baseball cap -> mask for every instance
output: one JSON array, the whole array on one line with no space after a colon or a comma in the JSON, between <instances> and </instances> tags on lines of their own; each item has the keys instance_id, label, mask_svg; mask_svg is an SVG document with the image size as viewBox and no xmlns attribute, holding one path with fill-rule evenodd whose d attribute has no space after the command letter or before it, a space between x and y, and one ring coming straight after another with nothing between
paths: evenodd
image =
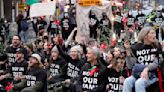
<instances>
[{"instance_id":1,"label":"baseball cap","mask_svg":"<svg viewBox=\"0 0 164 92\"><path fill-rule=\"evenodd\" d=\"M23 55L23 49L22 48L18 48L16 51L16 53L22 53Z\"/></svg>"},{"instance_id":2,"label":"baseball cap","mask_svg":"<svg viewBox=\"0 0 164 92\"><path fill-rule=\"evenodd\" d=\"M38 62L40 65L41 67L43 65L41 61L41 58L39 54L33 53L35 54L33 54L30 56L38 60Z\"/></svg>"}]
</instances>

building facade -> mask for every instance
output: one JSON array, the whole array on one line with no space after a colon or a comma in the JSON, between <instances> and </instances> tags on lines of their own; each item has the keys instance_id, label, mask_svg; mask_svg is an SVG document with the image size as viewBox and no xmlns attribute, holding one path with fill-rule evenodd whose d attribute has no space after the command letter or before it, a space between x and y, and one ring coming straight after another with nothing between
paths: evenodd
<instances>
[{"instance_id":1,"label":"building facade","mask_svg":"<svg viewBox=\"0 0 164 92\"><path fill-rule=\"evenodd\" d=\"M18 13L18 7L17 9L18 5L18 0L0 0L0 18L5 18L9 21L11 22L13 17L14 19L15 17ZM13 10L14 8L14 12Z\"/></svg>"}]
</instances>

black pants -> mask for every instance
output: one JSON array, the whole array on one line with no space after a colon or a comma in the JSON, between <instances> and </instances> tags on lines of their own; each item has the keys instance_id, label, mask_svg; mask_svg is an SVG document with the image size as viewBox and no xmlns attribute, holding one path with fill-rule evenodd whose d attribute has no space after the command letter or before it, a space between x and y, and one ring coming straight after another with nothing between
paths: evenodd
<instances>
[{"instance_id":1,"label":"black pants","mask_svg":"<svg viewBox=\"0 0 164 92\"><path fill-rule=\"evenodd\" d=\"M68 40L67 39L71 32L68 30L62 30L62 36L64 40Z\"/></svg>"},{"instance_id":2,"label":"black pants","mask_svg":"<svg viewBox=\"0 0 164 92\"><path fill-rule=\"evenodd\" d=\"M97 30L94 28L90 28L90 38L98 39L97 38Z\"/></svg>"}]
</instances>

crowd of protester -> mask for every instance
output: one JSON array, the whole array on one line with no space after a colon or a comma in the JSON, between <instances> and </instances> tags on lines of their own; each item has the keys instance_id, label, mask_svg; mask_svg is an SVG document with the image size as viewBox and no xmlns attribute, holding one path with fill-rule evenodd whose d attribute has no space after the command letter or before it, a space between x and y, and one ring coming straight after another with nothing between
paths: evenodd
<instances>
[{"instance_id":1,"label":"crowd of protester","mask_svg":"<svg viewBox=\"0 0 164 92\"><path fill-rule=\"evenodd\" d=\"M164 42L159 42L157 39L156 30L153 26L149 25L145 26L139 26L138 42L131 44L130 40L126 39L120 44L116 44L113 46L106 46L109 48L104 48L101 44L97 42L97 29L99 25L99 21L91 10L89 17L91 20L89 24L90 30L90 39L86 44L84 41L80 42L76 42L75 37L77 31L76 24L77 24L75 20L76 17L74 8L70 14L65 12L63 19L61 19L61 22L56 20L55 21L51 20L48 24L43 17L35 18L31 20L27 18L24 19L23 15L19 15L17 19L18 29L18 35L14 35L9 43L5 44L5 38L2 37L2 44L3 48L1 48L0 59L0 91L11 90L15 92L132 92L132 90L135 86L135 92L146 92L146 88L158 80L158 76L156 75L156 71L160 64L162 63L164 55ZM36 39L34 42L28 43L27 31L30 29L32 28L36 35ZM103 17L100 22L101 25L103 25L109 29L111 29L111 24L105 13L102 14ZM108 32L103 33L108 37L109 36ZM120 23L116 23L117 27ZM121 32L121 29L118 30ZM129 28L133 25L129 26Z\"/></svg>"}]
</instances>

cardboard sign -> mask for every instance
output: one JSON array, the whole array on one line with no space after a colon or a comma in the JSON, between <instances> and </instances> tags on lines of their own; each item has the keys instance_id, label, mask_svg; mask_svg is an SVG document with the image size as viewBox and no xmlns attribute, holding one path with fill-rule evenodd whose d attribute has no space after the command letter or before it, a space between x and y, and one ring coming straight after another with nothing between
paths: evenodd
<instances>
[{"instance_id":1,"label":"cardboard sign","mask_svg":"<svg viewBox=\"0 0 164 92\"><path fill-rule=\"evenodd\" d=\"M121 23L122 19L122 17L117 15L116 16L114 20L115 21Z\"/></svg>"},{"instance_id":2,"label":"cardboard sign","mask_svg":"<svg viewBox=\"0 0 164 92\"><path fill-rule=\"evenodd\" d=\"M133 18L128 18L128 25L133 25L134 24L134 20L136 19Z\"/></svg>"},{"instance_id":3,"label":"cardboard sign","mask_svg":"<svg viewBox=\"0 0 164 92\"><path fill-rule=\"evenodd\" d=\"M138 17L138 25L141 25L145 23L146 17Z\"/></svg>"},{"instance_id":4,"label":"cardboard sign","mask_svg":"<svg viewBox=\"0 0 164 92\"><path fill-rule=\"evenodd\" d=\"M30 17L36 17L49 15L53 15L55 12L56 6L54 2L51 2L47 3L36 3L32 5L31 4L30 13Z\"/></svg>"}]
</instances>

